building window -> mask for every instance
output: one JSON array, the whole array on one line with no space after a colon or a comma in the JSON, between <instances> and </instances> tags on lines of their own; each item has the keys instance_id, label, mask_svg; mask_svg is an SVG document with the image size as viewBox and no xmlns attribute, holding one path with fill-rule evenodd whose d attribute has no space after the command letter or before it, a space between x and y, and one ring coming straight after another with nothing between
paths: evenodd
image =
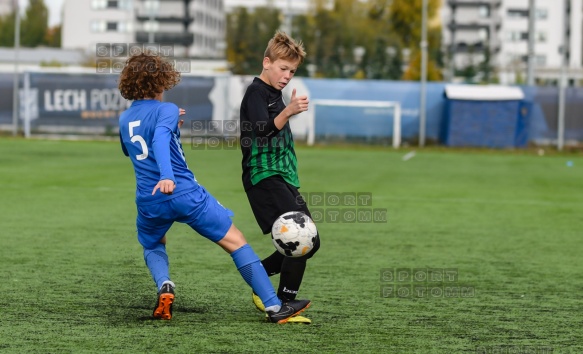
<instances>
[{"instance_id":1,"label":"building window","mask_svg":"<svg viewBox=\"0 0 583 354\"><path fill-rule=\"evenodd\" d=\"M127 22L125 21L122 21L118 22L118 32L129 33L129 32L133 32L132 22L131 21Z\"/></svg>"},{"instance_id":2,"label":"building window","mask_svg":"<svg viewBox=\"0 0 583 354\"><path fill-rule=\"evenodd\" d=\"M107 7L107 0L92 0L92 8L95 9L103 9Z\"/></svg>"},{"instance_id":3,"label":"building window","mask_svg":"<svg viewBox=\"0 0 583 354\"><path fill-rule=\"evenodd\" d=\"M92 20L90 25L92 33L93 32L105 32L106 30L106 22L101 20Z\"/></svg>"},{"instance_id":4,"label":"building window","mask_svg":"<svg viewBox=\"0 0 583 354\"><path fill-rule=\"evenodd\" d=\"M131 4L131 0L92 0L91 5L93 9L129 9Z\"/></svg>"},{"instance_id":5,"label":"building window","mask_svg":"<svg viewBox=\"0 0 583 354\"><path fill-rule=\"evenodd\" d=\"M106 26L106 30L110 32L119 30L118 29L118 23L116 22L107 22Z\"/></svg>"},{"instance_id":6,"label":"building window","mask_svg":"<svg viewBox=\"0 0 583 354\"><path fill-rule=\"evenodd\" d=\"M90 25L91 31L99 33L106 32L132 32L132 22L119 21L119 22L115 21L93 20Z\"/></svg>"},{"instance_id":7,"label":"building window","mask_svg":"<svg viewBox=\"0 0 583 354\"><path fill-rule=\"evenodd\" d=\"M481 18L489 18L490 16L490 7L487 5L483 5L479 7L479 14Z\"/></svg>"},{"instance_id":8,"label":"building window","mask_svg":"<svg viewBox=\"0 0 583 354\"><path fill-rule=\"evenodd\" d=\"M535 13L536 19L541 20L547 19L548 17L548 10L545 8L537 8Z\"/></svg>"},{"instance_id":9,"label":"building window","mask_svg":"<svg viewBox=\"0 0 583 354\"><path fill-rule=\"evenodd\" d=\"M509 31L508 33L507 31L506 37L507 41L512 42L528 41L528 32L513 31Z\"/></svg>"},{"instance_id":10,"label":"building window","mask_svg":"<svg viewBox=\"0 0 583 354\"><path fill-rule=\"evenodd\" d=\"M547 33L545 32L537 32L536 37L536 41L539 42L546 42L547 40Z\"/></svg>"},{"instance_id":11,"label":"building window","mask_svg":"<svg viewBox=\"0 0 583 354\"><path fill-rule=\"evenodd\" d=\"M509 18L528 18L530 13L530 10L526 9L507 9L507 14ZM545 8L537 8L535 11L535 18L538 20L544 20L548 18L548 10Z\"/></svg>"},{"instance_id":12,"label":"building window","mask_svg":"<svg viewBox=\"0 0 583 354\"><path fill-rule=\"evenodd\" d=\"M157 0L146 0L144 3L144 9L149 12L157 12L160 6L160 2Z\"/></svg>"},{"instance_id":13,"label":"building window","mask_svg":"<svg viewBox=\"0 0 583 354\"><path fill-rule=\"evenodd\" d=\"M157 21L145 21L143 25L143 30L148 32L152 31L153 32L158 32L160 28L160 23Z\"/></svg>"},{"instance_id":14,"label":"building window","mask_svg":"<svg viewBox=\"0 0 583 354\"><path fill-rule=\"evenodd\" d=\"M521 9L508 9L507 14L509 18L528 18L529 14L529 10Z\"/></svg>"},{"instance_id":15,"label":"building window","mask_svg":"<svg viewBox=\"0 0 583 354\"><path fill-rule=\"evenodd\" d=\"M533 57L533 61L534 65L539 66L545 66L546 64L546 56L544 55L534 55ZM515 58L516 61L521 61L525 63L528 63L529 59L529 56L527 55L523 55L519 57L521 58Z\"/></svg>"}]
</instances>

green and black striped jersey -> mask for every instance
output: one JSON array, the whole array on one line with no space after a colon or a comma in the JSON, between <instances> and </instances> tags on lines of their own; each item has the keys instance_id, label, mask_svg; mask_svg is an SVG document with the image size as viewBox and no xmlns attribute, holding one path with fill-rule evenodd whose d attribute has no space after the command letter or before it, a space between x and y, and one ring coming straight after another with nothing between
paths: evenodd
<instances>
[{"instance_id":1,"label":"green and black striped jersey","mask_svg":"<svg viewBox=\"0 0 583 354\"><path fill-rule=\"evenodd\" d=\"M263 179L275 175L279 175L288 183L299 189L299 181L297 171L297 161L294 148L293 138L289 122L280 131L275 127L274 120L286 107L281 91L274 88L256 77L247 89L241 104L240 113L241 146L243 157L242 161L243 175L243 184L246 191Z\"/></svg>"}]
</instances>

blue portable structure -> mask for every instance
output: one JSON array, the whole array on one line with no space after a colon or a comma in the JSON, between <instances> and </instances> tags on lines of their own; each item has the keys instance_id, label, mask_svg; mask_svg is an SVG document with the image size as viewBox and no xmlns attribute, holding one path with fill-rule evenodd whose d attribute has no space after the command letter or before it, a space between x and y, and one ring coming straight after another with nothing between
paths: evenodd
<instances>
[{"instance_id":1,"label":"blue portable structure","mask_svg":"<svg viewBox=\"0 0 583 354\"><path fill-rule=\"evenodd\" d=\"M446 146L463 146L501 148L525 147L528 141L527 118L531 107L524 99L524 92L518 87L514 87L495 85L480 86L476 85L445 85L446 107L441 139Z\"/></svg>"}]
</instances>

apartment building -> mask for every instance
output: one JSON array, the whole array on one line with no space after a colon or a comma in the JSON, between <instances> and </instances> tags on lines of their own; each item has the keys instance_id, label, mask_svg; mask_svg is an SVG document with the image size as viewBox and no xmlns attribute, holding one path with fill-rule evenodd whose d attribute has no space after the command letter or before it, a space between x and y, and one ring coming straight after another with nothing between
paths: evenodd
<instances>
[{"instance_id":1,"label":"apartment building","mask_svg":"<svg viewBox=\"0 0 583 354\"><path fill-rule=\"evenodd\" d=\"M442 6L443 35L444 51L448 59L447 72L450 76L454 70L460 70L469 65L476 65L484 60L486 51L490 52L490 65L494 67L501 82L510 84L522 81L526 74L528 60L529 20L530 11L535 11L534 32L534 68L535 78L539 83L556 82L559 78L562 59L563 40L567 41L565 47L569 74L572 80L583 80L583 74L580 69L583 63L582 52L582 30L583 0L535 0L534 8L529 8L529 0L444 0Z\"/></svg>"},{"instance_id":2,"label":"apartment building","mask_svg":"<svg viewBox=\"0 0 583 354\"><path fill-rule=\"evenodd\" d=\"M309 8L310 4L310 0L242 0L225 0L225 6L227 13L231 12L234 8L241 7L245 7L252 10L257 7L264 7L271 6L275 7L279 9L285 13L289 13L293 15L298 14L303 14L307 12Z\"/></svg>"},{"instance_id":3,"label":"apartment building","mask_svg":"<svg viewBox=\"0 0 583 354\"><path fill-rule=\"evenodd\" d=\"M13 12L16 6L15 5L16 0L0 0L0 16L4 16Z\"/></svg>"},{"instance_id":4,"label":"apartment building","mask_svg":"<svg viewBox=\"0 0 583 354\"><path fill-rule=\"evenodd\" d=\"M98 43L161 43L174 45L176 55L198 58L215 59L224 57L225 15L223 0L65 0L63 17L62 46L67 49L83 49L90 53L95 51Z\"/></svg>"}]
</instances>

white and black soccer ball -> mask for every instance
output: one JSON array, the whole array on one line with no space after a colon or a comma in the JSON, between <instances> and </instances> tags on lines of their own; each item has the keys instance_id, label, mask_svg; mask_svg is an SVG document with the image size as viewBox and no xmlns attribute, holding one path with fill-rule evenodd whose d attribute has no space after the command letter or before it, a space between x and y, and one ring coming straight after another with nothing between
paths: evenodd
<instances>
[{"instance_id":1,"label":"white and black soccer ball","mask_svg":"<svg viewBox=\"0 0 583 354\"><path fill-rule=\"evenodd\" d=\"M297 211L293 211L282 214L274 223L272 227L272 241L276 249L282 254L289 257L300 257L311 251L318 236L317 229L313 221L309 216L302 212Z\"/></svg>"}]
</instances>

